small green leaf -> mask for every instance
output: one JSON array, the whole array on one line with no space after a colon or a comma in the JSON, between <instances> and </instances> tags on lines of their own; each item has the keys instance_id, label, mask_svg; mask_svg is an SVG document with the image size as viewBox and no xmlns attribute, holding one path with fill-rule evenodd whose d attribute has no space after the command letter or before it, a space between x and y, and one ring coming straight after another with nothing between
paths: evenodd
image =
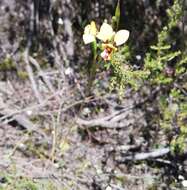
<instances>
[{"instance_id":1,"label":"small green leaf","mask_svg":"<svg viewBox=\"0 0 187 190\"><path fill-rule=\"evenodd\" d=\"M120 18L120 13L121 15L120 10L120 0L118 0L117 5L115 11L115 15L112 20L113 22L114 23L116 24L113 24L115 26L116 30L118 30Z\"/></svg>"},{"instance_id":2,"label":"small green leaf","mask_svg":"<svg viewBox=\"0 0 187 190\"><path fill-rule=\"evenodd\" d=\"M151 49L156 50L166 50L171 48L171 46L170 45L166 45L161 47L158 47L153 45L152 47L151 45Z\"/></svg>"}]
</instances>

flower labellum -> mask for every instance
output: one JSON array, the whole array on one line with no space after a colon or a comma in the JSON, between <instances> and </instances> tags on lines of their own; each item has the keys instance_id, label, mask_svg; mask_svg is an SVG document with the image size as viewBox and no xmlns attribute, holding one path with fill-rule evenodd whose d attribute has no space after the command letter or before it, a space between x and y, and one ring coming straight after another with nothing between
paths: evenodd
<instances>
[{"instance_id":1,"label":"flower labellum","mask_svg":"<svg viewBox=\"0 0 187 190\"><path fill-rule=\"evenodd\" d=\"M111 58L109 52L108 53L107 49L106 49L100 54L102 58L106 61L109 61Z\"/></svg>"},{"instance_id":2,"label":"flower labellum","mask_svg":"<svg viewBox=\"0 0 187 190\"><path fill-rule=\"evenodd\" d=\"M102 46L104 50L101 54L101 57L106 61L112 60L111 59L112 52L117 50L118 49L111 44L102 44Z\"/></svg>"}]
</instances>

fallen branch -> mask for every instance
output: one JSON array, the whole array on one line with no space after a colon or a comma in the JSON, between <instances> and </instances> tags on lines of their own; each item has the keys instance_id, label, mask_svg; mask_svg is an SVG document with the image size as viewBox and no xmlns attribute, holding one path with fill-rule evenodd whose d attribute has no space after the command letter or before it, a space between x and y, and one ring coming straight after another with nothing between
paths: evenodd
<instances>
[{"instance_id":1,"label":"fallen branch","mask_svg":"<svg viewBox=\"0 0 187 190\"><path fill-rule=\"evenodd\" d=\"M38 92L38 88L36 82L34 78L34 75L31 67L29 61L29 48L27 47L24 53L24 59L26 66L26 70L28 74L31 84L31 86L36 97L39 103L43 102L42 101L42 97L39 91Z\"/></svg>"},{"instance_id":2,"label":"fallen branch","mask_svg":"<svg viewBox=\"0 0 187 190\"><path fill-rule=\"evenodd\" d=\"M125 123L120 123L116 122L114 123L110 121L106 121L105 118L91 120L87 121L79 118L77 118L76 122L80 125L84 125L91 128L91 127L100 126L98 127L109 128L123 128L129 126L129 123L123 124Z\"/></svg>"},{"instance_id":3,"label":"fallen branch","mask_svg":"<svg viewBox=\"0 0 187 190\"><path fill-rule=\"evenodd\" d=\"M170 154L170 148L168 147L164 148L163 148L155 150L151 152L143 153L138 153L133 155L127 156L120 158L115 159L119 162L133 161L137 161L149 159L161 157L168 154L169 152Z\"/></svg>"},{"instance_id":4,"label":"fallen branch","mask_svg":"<svg viewBox=\"0 0 187 190\"><path fill-rule=\"evenodd\" d=\"M39 64L36 59L35 59L31 56L29 56L29 60L31 63L32 64L35 66L39 73L39 75L40 75L47 86L47 87L53 94L55 91L55 90L52 85L50 81L48 79L45 74L42 70Z\"/></svg>"},{"instance_id":5,"label":"fallen branch","mask_svg":"<svg viewBox=\"0 0 187 190\"><path fill-rule=\"evenodd\" d=\"M111 114L108 116L101 118L90 120L84 120L80 118L77 118L76 121L79 125L84 125L88 127L93 127L97 126L105 128L124 128L129 126L129 125L134 123L134 119L123 120L129 115L129 114L128 110L132 109L136 106L135 105L131 105L119 111L116 111Z\"/></svg>"}]
</instances>

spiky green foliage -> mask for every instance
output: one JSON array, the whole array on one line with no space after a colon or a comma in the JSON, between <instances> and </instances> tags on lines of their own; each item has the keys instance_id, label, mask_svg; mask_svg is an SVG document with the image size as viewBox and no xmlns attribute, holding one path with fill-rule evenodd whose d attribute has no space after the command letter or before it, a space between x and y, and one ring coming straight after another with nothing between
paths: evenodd
<instances>
[{"instance_id":1,"label":"spiky green foliage","mask_svg":"<svg viewBox=\"0 0 187 190\"><path fill-rule=\"evenodd\" d=\"M118 89L121 94L126 86L130 85L136 89L143 85L148 85L152 90L159 87L161 89L157 99L158 101L158 108L161 112L156 116L159 125L161 126L161 129L165 130L167 136L168 132L175 134L172 138L170 136L170 144L173 152L180 153L185 150L185 141L187 138L187 87L186 78L187 80L186 72L187 74L187 57L185 53L186 49L181 49L181 47L176 41L176 35L172 35L174 30L177 26L182 16L182 2L179 0L175 0L172 6L167 10L168 20L168 24L160 31L158 35L158 39L156 45L152 45L149 50L146 54L144 62L144 68L141 70L134 70L132 66L128 62L130 57L129 50L127 46L116 53L114 55L109 66L112 70L111 79L111 89Z\"/></svg>"},{"instance_id":2,"label":"spiky green foliage","mask_svg":"<svg viewBox=\"0 0 187 190\"><path fill-rule=\"evenodd\" d=\"M182 10L181 0L175 0L173 6L167 10L168 16L168 25L164 27L162 31L158 35L158 40L157 44L151 47L151 51L146 54L145 61L144 69L148 74L147 78L151 86L158 86L163 87L168 90L162 92L162 96L159 97L160 120L159 122L161 127L168 132L168 131L179 131L171 140L171 147L174 152L180 153L185 150L185 141L187 138L187 107L186 103L187 101L186 94L186 89L184 88L186 71L187 60L187 56L183 53L185 50L179 48L173 52L172 48L172 44L177 40L171 35L172 31L177 25L181 18Z\"/></svg>"},{"instance_id":3,"label":"spiky green foliage","mask_svg":"<svg viewBox=\"0 0 187 190\"><path fill-rule=\"evenodd\" d=\"M181 51L180 50L174 51L172 51L172 44L174 41L173 36L169 36L172 31L177 25L181 17L182 11L182 7L179 0L174 0L174 4L171 8L167 10L168 16L168 25L164 27L162 31L158 34L158 41L156 45L151 46L151 50L150 52L146 54L145 61L144 69L149 72L148 78L151 82L153 84L158 84L156 85L163 84L167 84L173 82L173 76L176 68L179 69L177 64L179 64L176 62L174 67L174 65L170 66L170 63L181 55Z\"/></svg>"},{"instance_id":4,"label":"spiky green foliage","mask_svg":"<svg viewBox=\"0 0 187 190\"><path fill-rule=\"evenodd\" d=\"M137 89L142 85L141 81L138 79L143 78L144 78L147 76L147 72L140 70L134 70L133 66L128 63L129 58L130 60L130 55L128 46L127 45L123 47L123 48L113 55L112 59L110 63L106 66L111 68L110 86L110 90L116 89L117 90L118 90L120 96L122 96L124 92L125 87L129 84L132 88Z\"/></svg>"}]
</instances>

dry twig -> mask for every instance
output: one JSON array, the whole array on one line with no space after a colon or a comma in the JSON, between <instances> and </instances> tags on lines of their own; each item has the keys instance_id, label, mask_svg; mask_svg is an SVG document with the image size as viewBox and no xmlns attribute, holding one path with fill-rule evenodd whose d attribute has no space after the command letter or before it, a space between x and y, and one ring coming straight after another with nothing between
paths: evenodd
<instances>
[{"instance_id":1,"label":"dry twig","mask_svg":"<svg viewBox=\"0 0 187 190\"><path fill-rule=\"evenodd\" d=\"M143 153L138 153L133 155L122 157L124 158L119 158L115 159L119 162L132 161L137 161L149 159L161 157L168 154L170 152L170 148L168 147L164 148L162 148L155 150L151 152Z\"/></svg>"},{"instance_id":2,"label":"dry twig","mask_svg":"<svg viewBox=\"0 0 187 190\"><path fill-rule=\"evenodd\" d=\"M116 111L114 112L108 116L101 118L90 120L84 120L80 118L77 118L76 121L79 125L84 125L88 127L92 127L99 126L105 128L122 128L126 127L130 125L132 121L130 120L125 121L121 122L125 118L126 118L129 113L127 111L133 108L134 108L135 105L131 105L119 111Z\"/></svg>"},{"instance_id":3,"label":"dry twig","mask_svg":"<svg viewBox=\"0 0 187 190\"><path fill-rule=\"evenodd\" d=\"M29 56L29 61L35 66L39 73L39 74L42 78L45 83L50 91L53 93L55 92L55 91L51 83L48 79L45 74L42 70L39 64L36 59L35 59L31 56Z\"/></svg>"},{"instance_id":4,"label":"dry twig","mask_svg":"<svg viewBox=\"0 0 187 190\"><path fill-rule=\"evenodd\" d=\"M39 103L43 102L42 101L42 97L39 91L38 90L37 84L34 78L34 75L31 67L29 61L29 48L27 47L24 53L24 60L26 64L26 70L28 74L31 84L31 86L36 97Z\"/></svg>"}]
</instances>

